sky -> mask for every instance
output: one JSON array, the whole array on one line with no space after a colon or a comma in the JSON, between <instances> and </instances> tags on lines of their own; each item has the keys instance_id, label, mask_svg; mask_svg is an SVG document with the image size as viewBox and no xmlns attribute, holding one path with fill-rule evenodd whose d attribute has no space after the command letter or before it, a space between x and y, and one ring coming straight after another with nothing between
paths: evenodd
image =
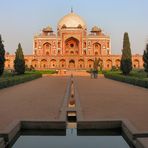
<instances>
[{"instance_id":1,"label":"sky","mask_svg":"<svg viewBox=\"0 0 148 148\"><path fill-rule=\"evenodd\" d=\"M131 44L132 53L137 54L142 54L148 40L148 0L0 0L0 33L4 42L5 48L7 52L13 54L17 48L19 42L21 43L25 54L32 54L33 48L33 36L41 31L45 27L49 25L52 26L54 31L56 32L57 24L60 19L65 15L69 13L72 6L75 13L79 15L84 19L87 24L88 28L88 33L92 27L96 25L100 27L103 31L111 37L112 51L113 54L121 54L121 50L123 45L123 38L124 32L128 32Z\"/></svg>"}]
</instances>

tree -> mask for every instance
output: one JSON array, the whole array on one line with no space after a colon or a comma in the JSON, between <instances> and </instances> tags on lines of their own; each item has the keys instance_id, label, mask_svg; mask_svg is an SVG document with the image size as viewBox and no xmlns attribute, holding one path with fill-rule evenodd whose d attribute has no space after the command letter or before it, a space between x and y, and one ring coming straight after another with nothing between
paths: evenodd
<instances>
[{"instance_id":1,"label":"tree","mask_svg":"<svg viewBox=\"0 0 148 148\"><path fill-rule=\"evenodd\" d=\"M18 75L26 73L25 72L25 62L22 48L20 42L18 45L18 49L16 50L14 64L14 68L16 72Z\"/></svg>"},{"instance_id":2,"label":"tree","mask_svg":"<svg viewBox=\"0 0 148 148\"><path fill-rule=\"evenodd\" d=\"M146 48L144 51L143 57L144 65L143 64L145 72L148 74L148 45L147 43Z\"/></svg>"},{"instance_id":3,"label":"tree","mask_svg":"<svg viewBox=\"0 0 148 148\"><path fill-rule=\"evenodd\" d=\"M0 76L3 74L5 65L5 51L3 43L1 36L0 34Z\"/></svg>"},{"instance_id":4,"label":"tree","mask_svg":"<svg viewBox=\"0 0 148 148\"><path fill-rule=\"evenodd\" d=\"M93 72L94 78L97 78L98 76L98 70L100 59L95 58L94 64L93 67Z\"/></svg>"},{"instance_id":5,"label":"tree","mask_svg":"<svg viewBox=\"0 0 148 148\"><path fill-rule=\"evenodd\" d=\"M132 57L130 45L129 37L127 32L125 32L124 35L123 46L122 55L120 68L123 74L125 75L129 75L129 74L132 69Z\"/></svg>"},{"instance_id":6,"label":"tree","mask_svg":"<svg viewBox=\"0 0 148 148\"><path fill-rule=\"evenodd\" d=\"M94 62L94 66L93 67L95 71L99 71L98 70L100 59L95 58Z\"/></svg>"}]
</instances>

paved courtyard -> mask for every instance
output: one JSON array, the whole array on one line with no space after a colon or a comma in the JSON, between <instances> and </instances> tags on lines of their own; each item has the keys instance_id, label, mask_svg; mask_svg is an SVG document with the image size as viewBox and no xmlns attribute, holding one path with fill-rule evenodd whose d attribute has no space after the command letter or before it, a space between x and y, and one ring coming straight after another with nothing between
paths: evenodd
<instances>
[{"instance_id":1,"label":"paved courtyard","mask_svg":"<svg viewBox=\"0 0 148 148\"><path fill-rule=\"evenodd\" d=\"M12 87L1 90L0 91L0 131L3 131L7 129L11 124L12 123L18 120L58 120L59 116L59 111L62 104L66 89L68 79L65 77L46 77L22 84Z\"/></svg>"},{"instance_id":2,"label":"paved courtyard","mask_svg":"<svg viewBox=\"0 0 148 148\"><path fill-rule=\"evenodd\" d=\"M98 78L97 80L91 79L88 77L77 77L75 79L80 99L83 117L84 120L88 120L107 119L127 119L140 131L148 131L148 91L147 89L138 87L123 83L103 78Z\"/></svg>"},{"instance_id":3,"label":"paved courtyard","mask_svg":"<svg viewBox=\"0 0 148 148\"><path fill-rule=\"evenodd\" d=\"M148 116L147 118L148 110L148 90L146 89L119 82L111 80L106 79L101 77L96 80L92 79L89 77L74 77L76 87L78 91L81 105L83 119L86 120L111 119L127 119L136 127L138 131L148 131ZM1 90L0 91L0 131L6 130L13 122L20 120L59 120L61 107L62 107L68 81L69 77L58 77L45 77L23 84Z\"/></svg>"}]
</instances>

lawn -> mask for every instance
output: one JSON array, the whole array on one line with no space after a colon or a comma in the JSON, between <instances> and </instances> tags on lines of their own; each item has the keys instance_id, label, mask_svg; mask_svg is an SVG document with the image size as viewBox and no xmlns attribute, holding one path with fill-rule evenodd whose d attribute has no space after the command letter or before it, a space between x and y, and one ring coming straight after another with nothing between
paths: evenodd
<instances>
[{"instance_id":1,"label":"lawn","mask_svg":"<svg viewBox=\"0 0 148 148\"><path fill-rule=\"evenodd\" d=\"M27 75L28 73L37 74L55 74L57 72L54 70L34 70L30 71L26 71Z\"/></svg>"},{"instance_id":2,"label":"lawn","mask_svg":"<svg viewBox=\"0 0 148 148\"><path fill-rule=\"evenodd\" d=\"M139 86L143 87L148 88L148 78L146 72L143 71L145 70L134 70L130 73L131 74L127 76L123 75L121 71L108 71L104 73L104 76L107 78L112 79L114 80L123 82Z\"/></svg>"},{"instance_id":3,"label":"lawn","mask_svg":"<svg viewBox=\"0 0 148 148\"><path fill-rule=\"evenodd\" d=\"M143 69L134 69L134 71L133 69L127 77L133 77L141 79L148 79L147 74ZM105 71L105 73L115 74L120 75L124 76L123 75L121 71Z\"/></svg>"},{"instance_id":4,"label":"lawn","mask_svg":"<svg viewBox=\"0 0 148 148\"><path fill-rule=\"evenodd\" d=\"M130 74L130 76L135 77L142 79L148 79L147 74L144 70L133 70Z\"/></svg>"},{"instance_id":5,"label":"lawn","mask_svg":"<svg viewBox=\"0 0 148 148\"><path fill-rule=\"evenodd\" d=\"M5 71L4 73L0 78L0 89L16 85L22 83L36 79L42 77L42 74L38 73L26 73L22 75L14 75L9 71Z\"/></svg>"}]
</instances>

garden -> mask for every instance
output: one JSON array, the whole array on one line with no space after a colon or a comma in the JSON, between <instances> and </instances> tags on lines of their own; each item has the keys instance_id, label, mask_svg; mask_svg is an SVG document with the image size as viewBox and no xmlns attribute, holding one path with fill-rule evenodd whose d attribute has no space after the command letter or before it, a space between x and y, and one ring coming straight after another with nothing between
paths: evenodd
<instances>
[{"instance_id":1,"label":"garden","mask_svg":"<svg viewBox=\"0 0 148 148\"><path fill-rule=\"evenodd\" d=\"M138 69L136 70L132 70L129 75L122 75L124 74L120 71L108 71L104 72L104 76L107 78L114 80L116 80L122 82L128 83L134 85L146 88L148 88L148 79L147 74L143 69L139 70Z\"/></svg>"},{"instance_id":2,"label":"garden","mask_svg":"<svg viewBox=\"0 0 148 148\"><path fill-rule=\"evenodd\" d=\"M35 73L26 73L22 75L15 75L12 73L8 71L3 72L5 73L0 77L0 89L16 85L22 83L33 80L38 79L36 78L41 78L42 76L42 74L38 73L39 74Z\"/></svg>"}]
</instances>

